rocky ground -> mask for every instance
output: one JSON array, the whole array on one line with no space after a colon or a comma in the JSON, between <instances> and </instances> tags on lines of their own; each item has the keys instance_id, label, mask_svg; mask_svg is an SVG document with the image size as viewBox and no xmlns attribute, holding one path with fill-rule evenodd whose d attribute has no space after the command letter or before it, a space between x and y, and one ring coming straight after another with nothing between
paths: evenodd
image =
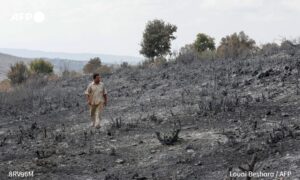
<instances>
[{"instance_id":1,"label":"rocky ground","mask_svg":"<svg viewBox=\"0 0 300 180\"><path fill-rule=\"evenodd\" d=\"M36 79L10 93L0 93L0 154L0 179L9 179L8 175L10 171L34 171L34 179L103 179L108 180L131 179L179 180L184 179L229 179L230 172L240 173L249 171L269 173L286 171L292 174L284 179L300 179L300 126L299 113L300 93L299 89L300 67L300 56L281 53L268 56L260 56L243 60L191 61L186 57L157 67L143 68L123 68L108 76L102 78L108 89L109 102L103 113L102 126L100 130L90 129L89 124L88 109L83 93L91 78L87 76L54 80ZM161 142L156 134L161 134ZM280 179L271 177L262 179ZM179 132L177 140L176 131Z\"/></svg>"}]
</instances>

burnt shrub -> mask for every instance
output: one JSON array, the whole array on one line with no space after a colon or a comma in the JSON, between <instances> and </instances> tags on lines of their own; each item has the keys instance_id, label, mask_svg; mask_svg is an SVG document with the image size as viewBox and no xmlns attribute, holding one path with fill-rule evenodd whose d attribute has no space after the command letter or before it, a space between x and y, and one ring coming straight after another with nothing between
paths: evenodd
<instances>
[{"instance_id":1,"label":"burnt shrub","mask_svg":"<svg viewBox=\"0 0 300 180\"><path fill-rule=\"evenodd\" d=\"M9 78L12 84L19 84L24 82L28 79L29 75L29 71L27 67L24 62L18 62L13 65L10 66L10 69L7 74L8 80Z\"/></svg>"}]
</instances>

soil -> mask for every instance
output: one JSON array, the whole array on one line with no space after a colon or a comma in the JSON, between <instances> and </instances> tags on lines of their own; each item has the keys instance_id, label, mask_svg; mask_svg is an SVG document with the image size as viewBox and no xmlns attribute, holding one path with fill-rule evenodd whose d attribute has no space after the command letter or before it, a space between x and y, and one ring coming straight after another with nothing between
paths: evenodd
<instances>
[{"instance_id":1,"label":"soil","mask_svg":"<svg viewBox=\"0 0 300 180\"><path fill-rule=\"evenodd\" d=\"M300 179L300 156L299 85L299 73L300 56L281 54L270 56L261 56L240 60L196 61L188 62L170 62L166 64L146 68L138 67L122 68L110 75L103 76L103 81L107 87L109 101L103 112L100 129L91 128L88 108L83 92L91 80L90 76L57 79L49 81L42 78L31 82L11 92L0 94L0 154L0 179L15 179L9 177L9 171L34 171L34 176L28 179L86 179L121 180L125 179L154 180L230 179L230 172L242 173L242 169L251 171L251 163L255 172L291 172L283 179ZM172 145L164 145L157 139L156 132L164 136L171 136L176 129L180 130L178 137ZM261 177L261 179L277 179L273 177Z\"/></svg>"}]
</instances>

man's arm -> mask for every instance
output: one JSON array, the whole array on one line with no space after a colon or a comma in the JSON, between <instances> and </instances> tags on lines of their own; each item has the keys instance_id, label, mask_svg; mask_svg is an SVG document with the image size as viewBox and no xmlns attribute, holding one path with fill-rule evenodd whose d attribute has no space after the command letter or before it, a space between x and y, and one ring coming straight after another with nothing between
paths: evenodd
<instances>
[{"instance_id":1,"label":"man's arm","mask_svg":"<svg viewBox=\"0 0 300 180\"><path fill-rule=\"evenodd\" d=\"M90 85L89 85L84 93L86 96L87 101L90 106L91 104L90 94L91 92Z\"/></svg>"},{"instance_id":2,"label":"man's arm","mask_svg":"<svg viewBox=\"0 0 300 180\"><path fill-rule=\"evenodd\" d=\"M89 94L86 94L86 98L89 105L91 105L90 96Z\"/></svg>"}]
</instances>

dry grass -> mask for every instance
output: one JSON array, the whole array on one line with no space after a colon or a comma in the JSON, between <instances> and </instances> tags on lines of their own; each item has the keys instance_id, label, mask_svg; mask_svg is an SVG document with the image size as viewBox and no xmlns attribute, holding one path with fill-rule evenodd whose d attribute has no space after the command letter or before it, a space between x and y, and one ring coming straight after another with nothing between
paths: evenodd
<instances>
[{"instance_id":1,"label":"dry grass","mask_svg":"<svg viewBox=\"0 0 300 180\"><path fill-rule=\"evenodd\" d=\"M11 85L10 80L6 79L0 82L0 92L10 92L12 90L12 86Z\"/></svg>"}]
</instances>

